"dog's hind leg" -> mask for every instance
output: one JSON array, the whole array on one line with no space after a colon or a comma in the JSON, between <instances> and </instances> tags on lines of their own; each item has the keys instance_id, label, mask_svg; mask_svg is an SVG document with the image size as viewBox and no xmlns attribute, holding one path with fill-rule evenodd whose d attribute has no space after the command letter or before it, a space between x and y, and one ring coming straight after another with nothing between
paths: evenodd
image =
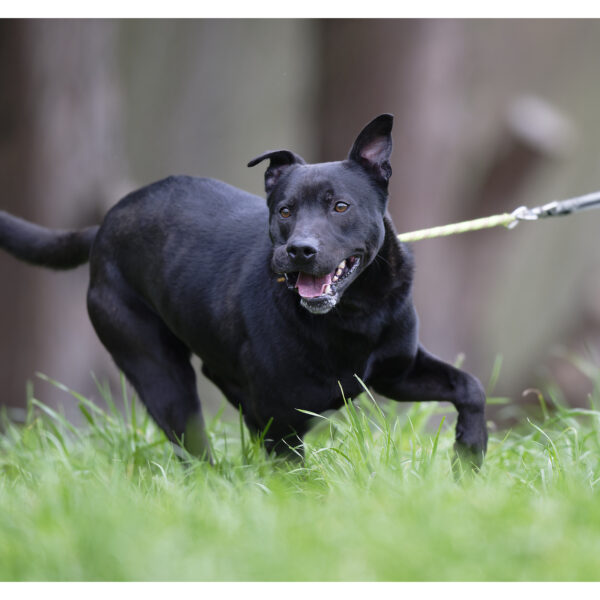
<instances>
[{"instance_id":1,"label":"dog's hind leg","mask_svg":"<svg viewBox=\"0 0 600 600\"><path fill-rule=\"evenodd\" d=\"M190 454L211 460L210 446L205 429L196 388L196 377L190 362L190 351L166 326L156 313L131 291L122 285L114 286L103 282L91 285L88 294L88 311L99 338L135 389L150 414L174 444L182 445Z\"/></svg>"},{"instance_id":2,"label":"dog's hind leg","mask_svg":"<svg viewBox=\"0 0 600 600\"><path fill-rule=\"evenodd\" d=\"M410 369L400 375L394 374L395 360L389 359L381 364L369 382L375 391L389 398L400 401L447 401L453 403L458 412L455 449L456 454L463 464L471 465L477 469L481 466L487 446L487 431L485 419L485 393L481 384L475 377L436 358L420 347Z\"/></svg>"}]
</instances>

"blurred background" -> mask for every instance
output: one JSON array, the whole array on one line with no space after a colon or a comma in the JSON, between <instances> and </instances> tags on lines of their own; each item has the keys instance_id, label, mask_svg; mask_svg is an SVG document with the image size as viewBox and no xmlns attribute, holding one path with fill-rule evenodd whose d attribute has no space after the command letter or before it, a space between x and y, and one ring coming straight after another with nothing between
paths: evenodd
<instances>
[{"instance_id":1,"label":"blurred background","mask_svg":"<svg viewBox=\"0 0 600 600\"><path fill-rule=\"evenodd\" d=\"M171 174L209 175L262 195L263 169L246 169L248 160L268 149L290 148L310 162L343 159L362 126L382 111L395 114L390 211L399 232L499 213L600 189L600 21L588 20L352 20L85 20L0 20L0 208L49 227L72 228L98 222L107 209L128 191ZM519 402L522 392L549 376L566 390L570 402L584 404L591 385L564 356L568 351L593 359L600 342L600 217L599 211L533 224L521 224L515 231L493 230L413 244L416 260L415 300L421 321L421 340L433 352L451 362L464 353L464 367L486 382L502 357L501 375L494 393ZM17 419L25 404L27 380L34 380L37 397L74 415L71 397L34 377L39 371L93 398L99 396L91 374L116 381L118 374L90 327L85 308L87 267L60 274L29 267L0 252L0 400ZM221 393L205 381L199 381L206 412L211 413L223 403ZM510 417L510 404L497 413L498 419Z\"/></svg>"}]
</instances>

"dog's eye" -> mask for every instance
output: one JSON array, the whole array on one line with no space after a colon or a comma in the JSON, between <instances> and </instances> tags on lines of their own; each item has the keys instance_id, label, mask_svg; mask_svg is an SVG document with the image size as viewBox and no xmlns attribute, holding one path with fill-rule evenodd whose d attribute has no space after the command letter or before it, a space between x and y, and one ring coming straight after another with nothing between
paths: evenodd
<instances>
[{"instance_id":1,"label":"dog's eye","mask_svg":"<svg viewBox=\"0 0 600 600\"><path fill-rule=\"evenodd\" d=\"M336 212L341 213L345 212L349 206L347 203L343 202L340 201L335 204L334 209Z\"/></svg>"},{"instance_id":2,"label":"dog's eye","mask_svg":"<svg viewBox=\"0 0 600 600\"><path fill-rule=\"evenodd\" d=\"M287 218L291 216L291 212L289 208L287 207L282 207L279 211L280 215L284 218Z\"/></svg>"}]
</instances>

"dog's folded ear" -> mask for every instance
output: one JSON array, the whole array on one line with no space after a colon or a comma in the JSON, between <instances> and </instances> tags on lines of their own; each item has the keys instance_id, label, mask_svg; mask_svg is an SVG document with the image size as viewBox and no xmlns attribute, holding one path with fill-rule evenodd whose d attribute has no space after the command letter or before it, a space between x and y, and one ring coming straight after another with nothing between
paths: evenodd
<instances>
[{"instance_id":1,"label":"dog's folded ear","mask_svg":"<svg viewBox=\"0 0 600 600\"><path fill-rule=\"evenodd\" d=\"M392 150L392 143L391 132L393 124L393 114L382 114L367 124L358 136L348 156L349 160L353 161L361 165L381 183L386 186L393 172L389 161Z\"/></svg>"},{"instance_id":2,"label":"dog's folded ear","mask_svg":"<svg viewBox=\"0 0 600 600\"><path fill-rule=\"evenodd\" d=\"M302 165L307 163L299 156L288 150L277 150L264 153L250 161L247 166L252 167L267 159L270 159L270 163L265 173L265 191L269 194L287 169L294 165Z\"/></svg>"}]
</instances>

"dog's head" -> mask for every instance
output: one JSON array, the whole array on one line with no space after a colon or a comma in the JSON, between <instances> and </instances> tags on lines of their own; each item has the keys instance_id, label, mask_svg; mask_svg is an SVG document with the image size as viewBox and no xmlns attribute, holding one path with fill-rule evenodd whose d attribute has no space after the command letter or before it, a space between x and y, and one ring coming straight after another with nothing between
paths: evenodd
<instances>
[{"instance_id":1,"label":"dog's head","mask_svg":"<svg viewBox=\"0 0 600 600\"><path fill-rule=\"evenodd\" d=\"M301 304L312 313L321 314L328 312L338 303L346 290L375 257L383 242L384 230L383 218L386 209L388 184L391 174L390 158L392 147L391 132L393 120L392 115L385 114L376 118L365 127L355 141L346 160L328 163L308 164L299 156L287 150L268 152L252 160L247 166L251 167L268 158L270 163L265 173L265 186L270 215L269 228L273 245L272 270L286 277L290 289L297 291L301 298Z\"/></svg>"}]
</instances>

